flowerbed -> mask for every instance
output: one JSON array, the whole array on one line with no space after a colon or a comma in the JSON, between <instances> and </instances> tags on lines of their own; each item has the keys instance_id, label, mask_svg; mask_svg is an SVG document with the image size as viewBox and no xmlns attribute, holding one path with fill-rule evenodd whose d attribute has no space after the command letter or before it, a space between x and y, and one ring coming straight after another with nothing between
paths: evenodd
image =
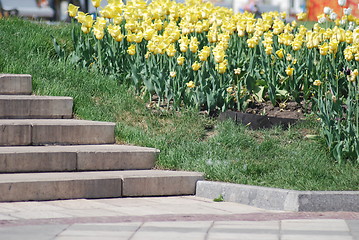
<instances>
[{"instance_id":1,"label":"flowerbed","mask_svg":"<svg viewBox=\"0 0 359 240\"><path fill-rule=\"evenodd\" d=\"M176 109L183 107L192 107L209 112L231 109L243 111L253 103L268 100L275 106L284 106L289 101L295 101L305 109L311 102L313 111L317 113L322 123L323 135L334 158L339 162L350 160L359 162L358 93L359 47L359 19L353 17L347 8L341 19L329 9L325 9L325 13L319 17L319 21L311 30L294 22L289 23L285 21L285 13L270 12L262 14L262 18L255 18L253 14L247 12L235 14L229 9L214 6L210 3L196 0L190 0L183 4L168 0L155 0L148 4L140 0L129 1L125 6L121 1L112 0L94 16L79 11L75 5L69 5L69 14L81 24L74 25L73 37L74 49L68 56L55 40L56 53L75 64L115 76L126 76L123 81L130 83L141 93L151 97L156 95L159 104L166 104ZM305 14L299 14L297 19L302 20ZM93 1L95 7L99 7L99 1Z\"/></svg>"}]
</instances>

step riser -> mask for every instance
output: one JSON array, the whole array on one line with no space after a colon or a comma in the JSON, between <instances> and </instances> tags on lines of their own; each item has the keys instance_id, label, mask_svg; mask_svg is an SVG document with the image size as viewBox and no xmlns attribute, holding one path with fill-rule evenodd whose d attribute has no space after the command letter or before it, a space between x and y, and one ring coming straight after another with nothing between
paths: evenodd
<instances>
[{"instance_id":1,"label":"step riser","mask_svg":"<svg viewBox=\"0 0 359 240\"><path fill-rule=\"evenodd\" d=\"M58 181L29 182L7 183L0 184L0 202L23 201L31 201L35 200L39 201L44 200L72 199L85 198L100 198L121 197L122 193L122 179L97 179L93 180L89 180L80 180Z\"/></svg>"},{"instance_id":2,"label":"step riser","mask_svg":"<svg viewBox=\"0 0 359 240\"><path fill-rule=\"evenodd\" d=\"M28 153L8 154L4 154L0 153L0 172L5 173L28 172L38 172L61 171L76 171L77 168L76 163L76 153L61 152L57 153Z\"/></svg>"},{"instance_id":3,"label":"step riser","mask_svg":"<svg viewBox=\"0 0 359 240\"><path fill-rule=\"evenodd\" d=\"M46 153L42 152L17 153L0 153L0 173L41 172L79 171L102 170L121 170L150 169L154 167L156 157L156 153L132 153L104 152L100 153L92 152L87 153L65 152L54 152Z\"/></svg>"},{"instance_id":4,"label":"step riser","mask_svg":"<svg viewBox=\"0 0 359 240\"><path fill-rule=\"evenodd\" d=\"M32 127L32 145L57 144L102 144L115 143L114 127L110 126L85 126L81 125L73 126L47 126L37 125Z\"/></svg>"},{"instance_id":5,"label":"step riser","mask_svg":"<svg viewBox=\"0 0 359 240\"><path fill-rule=\"evenodd\" d=\"M9 201L51 200L61 199L94 198L125 197L154 196L195 195L195 189L197 181L203 179L202 174L198 173L178 172L154 170L141 170L139 171L116 171L94 172L60 173L41 173L33 174L29 173L19 174L4 174L0 175L0 202Z\"/></svg>"},{"instance_id":6,"label":"step riser","mask_svg":"<svg viewBox=\"0 0 359 240\"><path fill-rule=\"evenodd\" d=\"M0 74L0 94L11 94L9 95L23 94L27 95L32 93L32 80L31 75L21 74Z\"/></svg>"},{"instance_id":7,"label":"step riser","mask_svg":"<svg viewBox=\"0 0 359 240\"><path fill-rule=\"evenodd\" d=\"M150 177L146 178L140 177L131 177L123 179L123 197L132 197L155 196L164 196L187 195L195 195L196 183L199 179L198 180L198 176L172 176L168 177Z\"/></svg>"},{"instance_id":8,"label":"step riser","mask_svg":"<svg viewBox=\"0 0 359 240\"><path fill-rule=\"evenodd\" d=\"M0 97L0 118L5 119L15 119L28 118L33 119L37 118L52 119L68 119L72 117L72 109L73 103L71 98L67 98L52 100L23 100L5 99L2 97Z\"/></svg>"},{"instance_id":9,"label":"step riser","mask_svg":"<svg viewBox=\"0 0 359 240\"><path fill-rule=\"evenodd\" d=\"M0 145L30 145L31 143L31 125L0 125L0 133L1 131L0 138Z\"/></svg>"},{"instance_id":10,"label":"step riser","mask_svg":"<svg viewBox=\"0 0 359 240\"><path fill-rule=\"evenodd\" d=\"M1 133L0 138L0 145L5 146L43 145L48 144L111 144L115 142L114 129L114 125L48 125L42 125L20 124L16 125L2 124L0 122L0 129Z\"/></svg>"}]
</instances>

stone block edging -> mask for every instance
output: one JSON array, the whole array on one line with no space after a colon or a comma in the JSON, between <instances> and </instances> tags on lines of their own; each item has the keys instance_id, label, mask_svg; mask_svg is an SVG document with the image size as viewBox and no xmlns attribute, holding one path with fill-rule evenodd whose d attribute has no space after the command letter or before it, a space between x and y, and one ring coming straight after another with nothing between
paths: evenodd
<instances>
[{"instance_id":1,"label":"stone block edging","mask_svg":"<svg viewBox=\"0 0 359 240\"><path fill-rule=\"evenodd\" d=\"M278 210L302 212L348 211L359 212L359 191L301 191L255 186L229 183L206 181L197 181L196 196L212 199L222 196L224 201L229 202L234 202L271 210Z\"/></svg>"}]
</instances>

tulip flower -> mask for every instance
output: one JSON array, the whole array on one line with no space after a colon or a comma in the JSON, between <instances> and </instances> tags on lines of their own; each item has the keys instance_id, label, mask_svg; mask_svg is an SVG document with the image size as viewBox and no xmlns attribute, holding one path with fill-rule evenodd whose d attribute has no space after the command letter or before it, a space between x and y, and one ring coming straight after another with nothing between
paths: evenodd
<instances>
[{"instance_id":1,"label":"tulip flower","mask_svg":"<svg viewBox=\"0 0 359 240\"><path fill-rule=\"evenodd\" d=\"M185 60L185 57L181 56L180 55L177 59L178 66L179 65L183 65Z\"/></svg>"},{"instance_id":2,"label":"tulip flower","mask_svg":"<svg viewBox=\"0 0 359 240\"><path fill-rule=\"evenodd\" d=\"M79 7L72 4L69 4L68 7L68 12L70 17L75 17L77 15Z\"/></svg>"},{"instance_id":3,"label":"tulip flower","mask_svg":"<svg viewBox=\"0 0 359 240\"><path fill-rule=\"evenodd\" d=\"M170 77L174 78L175 76L176 78L176 74L177 75L175 71L171 71L170 73Z\"/></svg>"},{"instance_id":4,"label":"tulip flower","mask_svg":"<svg viewBox=\"0 0 359 240\"><path fill-rule=\"evenodd\" d=\"M130 55L135 55L136 53L136 45L133 44L129 46L127 50L127 53Z\"/></svg>"},{"instance_id":5,"label":"tulip flower","mask_svg":"<svg viewBox=\"0 0 359 240\"><path fill-rule=\"evenodd\" d=\"M342 7L346 5L346 0L338 0L338 5Z\"/></svg>"},{"instance_id":6,"label":"tulip flower","mask_svg":"<svg viewBox=\"0 0 359 240\"><path fill-rule=\"evenodd\" d=\"M92 4L95 8L98 8L100 6L101 0L91 0Z\"/></svg>"},{"instance_id":7,"label":"tulip flower","mask_svg":"<svg viewBox=\"0 0 359 240\"><path fill-rule=\"evenodd\" d=\"M189 88L194 88L195 87L195 83L192 81L188 81L190 82L186 83L186 86Z\"/></svg>"},{"instance_id":8,"label":"tulip flower","mask_svg":"<svg viewBox=\"0 0 359 240\"><path fill-rule=\"evenodd\" d=\"M196 61L192 64L192 68L194 71L198 71L200 69L201 65L201 64Z\"/></svg>"},{"instance_id":9,"label":"tulip flower","mask_svg":"<svg viewBox=\"0 0 359 240\"><path fill-rule=\"evenodd\" d=\"M292 76L294 71L294 68L291 68L289 65L285 71L288 76Z\"/></svg>"},{"instance_id":10,"label":"tulip flower","mask_svg":"<svg viewBox=\"0 0 359 240\"><path fill-rule=\"evenodd\" d=\"M318 86L322 85L322 82L319 80L315 80L313 84L314 86Z\"/></svg>"}]
</instances>

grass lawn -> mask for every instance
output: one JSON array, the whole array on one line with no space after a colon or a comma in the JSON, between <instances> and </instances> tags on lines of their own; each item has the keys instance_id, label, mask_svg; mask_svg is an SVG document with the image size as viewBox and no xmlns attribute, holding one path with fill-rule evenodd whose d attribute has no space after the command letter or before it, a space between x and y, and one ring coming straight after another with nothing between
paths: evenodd
<instances>
[{"instance_id":1,"label":"grass lawn","mask_svg":"<svg viewBox=\"0 0 359 240\"><path fill-rule=\"evenodd\" d=\"M279 128L255 131L236 125L230 121L220 122L191 110L185 109L180 112L147 108L144 100L130 87L119 84L120 80L105 76L72 66L57 59L52 43L52 35L62 44L67 44L70 48L70 25L52 26L15 19L0 19L0 73L24 73L33 75L34 93L38 95L56 95L70 96L74 98L74 111L77 118L95 120L117 122L116 133L118 143L131 144L157 148L161 150L157 163L157 168L187 170L204 172L206 179L220 181L303 190L359 190L359 165L349 163L338 165L331 158L322 139L311 140L304 137L308 134L318 134L319 129L314 117L309 118L307 122L298 124L285 131Z\"/></svg>"}]
</instances>

